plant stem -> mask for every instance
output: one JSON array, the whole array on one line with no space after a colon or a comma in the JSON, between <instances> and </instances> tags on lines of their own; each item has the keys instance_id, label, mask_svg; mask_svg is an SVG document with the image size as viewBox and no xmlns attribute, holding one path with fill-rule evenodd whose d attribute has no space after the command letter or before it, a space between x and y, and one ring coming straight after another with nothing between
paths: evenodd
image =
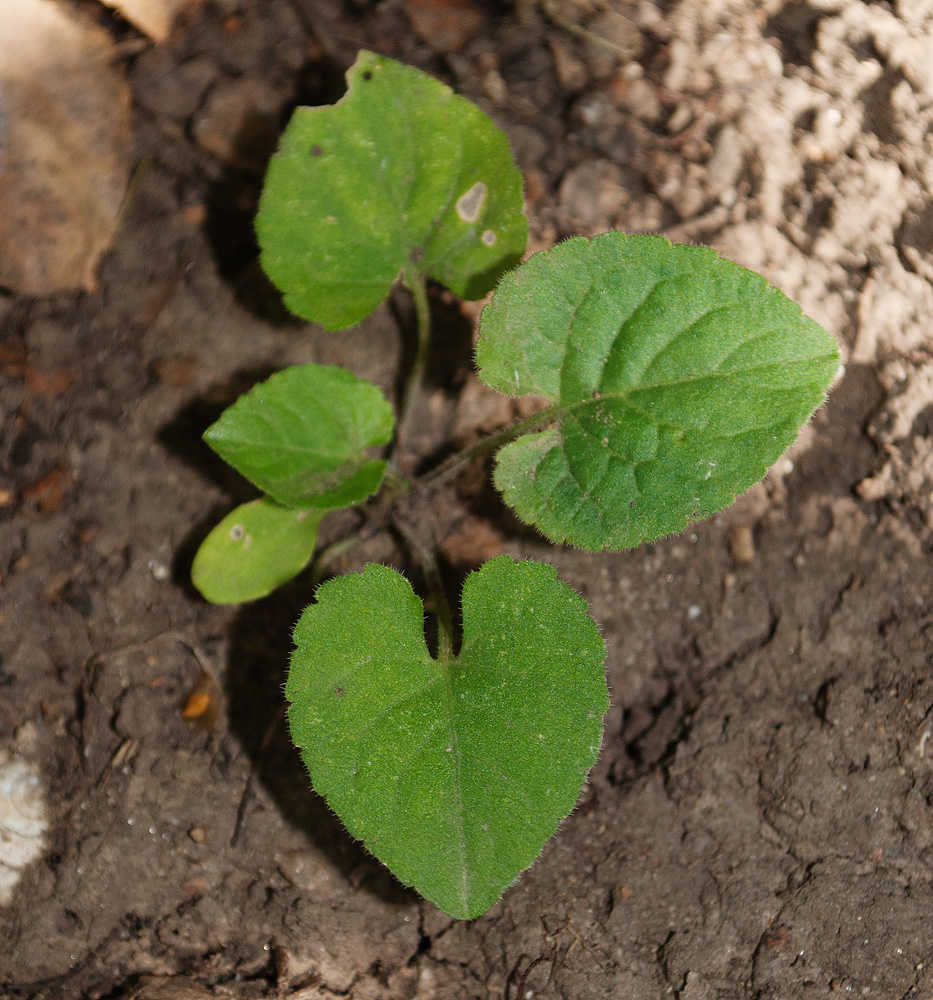
<instances>
[{"instance_id":1,"label":"plant stem","mask_svg":"<svg viewBox=\"0 0 933 1000\"><path fill-rule=\"evenodd\" d=\"M339 539L329 544L316 553L309 572L309 581L312 587L316 588L322 581L328 570L329 564L333 559L351 550L364 540L362 533Z\"/></svg>"},{"instance_id":2,"label":"plant stem","mask_svg":"<svg viewBox=\"0 0 933 1000\"><path fill-rule=\"evenodd\" d=\"M412 554L420 565L435 604L439 630L439 656L453 656L453 626L451 613L433 551L395 515L399 501L404 497L415 499L432 490L465 468L477 458L494 450L523 434L542 430L554 422L558 415L558 407L550 407L511 425L450 456L433 470L413 479L404 476L390 463L382 493L366 507L372 519L368 525L361 525L357 531L335 540L317 552L309 570L309 580L315 587L322 581L331 562L386 529L390 520L408 544ZM381 512L372 518L372 511Z\"/></svg>"},{"instance_id":3,"label":"plant stem","mask_svg":"<svg viewBox=\"0 0 933 1000\"><path fill-rule=\"evenodd\" d=\"M350 551L360 544L374 537L386 529L385 523L378 523L362 524L357 531L337 539L322 548L316 553L308 571L310 584L316 588L323 580L329 569L329 564L334 560Z\"/></svg>"},{"instance_id":4,"label":"plant stem","mask_svg":"<svg viewBox=\"0 0 933 1000\"><path fill-rule=\"evenodd\" d=\"M549 407L496 433L492 434L473 445L451 455L433 470L417 478L412 485L414 489L423 488L432 488L444 482L467 466L478 457L485 455L523 434L542 430L555 421L554 407Z\"/></svg>"},{"instance_id":5,"label":"plant stem","mask_svg":"<svg viewBox=\"0 0 933 1000\"><path fill-rule=\"evenodd\" d=\"M423 274L413 268L406 269L405 278L412 296L416 315L417 339L415 355L405 381L398 407L397 426L402 427L415 389L423 375L431 342L431 316L426 284Z\"/></svg>"},{"instance_id":6,"label":"plant stem","mask_svg":"<svg viewBox=\"0 0 933 1000\"><path fill-rule=\"evenodd\" d=\"M438 660L448 664L453 658L453 625L452 614L440 574L433 548L425 543L414 530L397 518L394 525L406 541L421 568L431 596L438 625Z\"/></svg>"}]
</instances>

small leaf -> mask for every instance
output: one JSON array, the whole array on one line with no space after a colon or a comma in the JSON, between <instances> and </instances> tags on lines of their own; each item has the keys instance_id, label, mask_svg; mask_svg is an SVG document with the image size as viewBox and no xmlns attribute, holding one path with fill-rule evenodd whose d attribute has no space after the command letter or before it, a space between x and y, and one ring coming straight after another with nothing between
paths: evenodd
<instances>
[{"instance_id":1,"label":"small leaf","mask_svg":"<svg viewBox=\"0 0 933 1000\"><path fill-rule=\"evenodd\" d=\"M326 512L321 510L299 510L283 507L268 498L262 498L239 506L229 513L210 533L199 548L192 565L192 581L205 598L215 604L234 604L260 599L294 577L307 565L314 551L320 522Z\"/></svg>"},{"instance_id":2,"label":"small leaf","mask_svg":"<svg viewBox=\"0 0 933 1000\"><path fill-rule=\"evenodd\" d=\"M205 432L204 439L220 456L279 503L291 507L337 508L359 502L378 490L387 462L368 458L364 450L388 442L395 426L391 406L377 387L342 368L309 364L288 368L270 377L239 399Z\"/></svg>"},{"instance_id":3,"label":"small leaf","mask_svg":"<svg viewBox=\"0 0 933 1000\"><path fill-rule=\"evenodd\" d=\"M468 576L463 589L463 643L459 656L433 660L425 645L422 604L403 576L379 564L325 583L299 621L286 691L291 729L316 788L356 836L404 882L456 918L471 918L483 914L532 862L564 816L573 808L588 771L597 758L608 697L602 664L606 649L582 598L558 580L552 566L500 556Z\"/></svg>"},{"instance_id":4,"label":"small leaf","mask_svg":"<svg viewBox=\"0 0 933 1000\"><path fill-rule=\"evenodd\" d=\"M461 297L479 299L491 289L501 274L517 263L527 243L527 220L523 213L522 181L503 132L477 107L425 73L363 50L347 74L348 92L335 106L296 109L269 168L256 222L263 268L282 292L287 305L295 314L335 330L358 323L382 302L400 271L411 268L448 286Z\"/></svg>"},{"instance_id":5,"label":"small leaf","mask_svg":"<svg viewBox=\"0 0 933 1000\"><path fill-rule=\"evenodd\" d=\"M589 240L577 237L535 256L504 279L481 319L477 359L483 382L510 395L538 394L555 404L536 421L537 433L524 435L498 452L495 485L522 519L537 526L549 539L592 550L627 548L683 529L689 523L722 509L763 476L823 400L840 361L835 340L765 279L699 246L673 246L664 238L610 232Z\"/></svg>"}]
</instances>

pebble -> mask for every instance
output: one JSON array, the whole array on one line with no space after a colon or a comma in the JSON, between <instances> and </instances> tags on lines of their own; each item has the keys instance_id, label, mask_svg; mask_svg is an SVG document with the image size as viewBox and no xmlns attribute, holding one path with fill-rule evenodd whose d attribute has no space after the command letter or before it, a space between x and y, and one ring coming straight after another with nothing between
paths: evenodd
<instances>
[{"instance_id":1,"label":"pebble","mask_svg":"<svg viewBox=\"0 0 933 1000\"><path fill-rule=\"evenodd\" d=\"M160 46L153 46L142 53L134 63L131 80L134 94L137 101L157 114L166 116L178 122L185 122L198 110L207 89L219 75L219 68L210 58L203 56L178 64L173 50Z\"/></svg>"},{"instance_id":2,"label":"pebble","mask_svg":"<svg viewBox=\"0 0 933 1000\"><path fill-rule=\"evenodd\" d=\"M469 0L406 0L405 9L414 31L426 42L434 48L446 52L460 51L479 31L483 23L483 12Z\"/></svg>"},{"instance_id":3,"label":"pebble","mask_svg":"<svg viewBox=\"0 0 933 1000\"><path fill-rule=\"evenodd\" d=\"M319 897L331 897L337 894L344 881L338 870L322 857L310 852L298 850L289 850L276 855L275 860L279 872L287 881L300 890L314 894Z\"/></svg>"},{"instance_id":4,"label":"pebble","mask_svg":"<svg viewBox=\"0 0 933 1000\"><path fill-rule=\"evenodd\" d=\"M570 226L588 231L604 230L612 227L621 210L629 202L629 195L623 186L621 170L617 165L604 160L591 160L573 168L565 174L560 187L559 196L560 209Z\"/></svg>"},{"instance_id":5,"label":"pebble","mask_svg":"<svg viewBox=\"0 0 933 1000\"><path fill-rule=\"evenodd\" d=\"M729 537L729 542L731 553L736 562L747 565L753 564L755 557L755 545L751 527L746 524L739 524L732 527Z\"/></svg>"},{"instance_id":6,"label":"pebble","mask_svg":"<svg viewBox=\"0 0 933 1000\"><path fill-rule=\"evenodd\" d=\"M238 80L222 83L211 92L204 107L191 124L196 142L225 162L238 167L261 171L276 146L280 130L282 101L277 92L259 80L247 77Z\"/></svg>"}]
</instances>

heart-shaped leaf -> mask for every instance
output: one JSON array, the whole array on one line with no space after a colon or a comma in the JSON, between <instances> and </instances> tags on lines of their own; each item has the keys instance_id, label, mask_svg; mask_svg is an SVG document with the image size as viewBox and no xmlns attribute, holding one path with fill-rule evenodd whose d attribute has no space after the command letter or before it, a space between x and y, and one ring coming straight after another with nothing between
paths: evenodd
<instances>
[{"instance_id":1,"label":"heart-shaped leaf","mask_svg":"<svg viewBox=\"0 0 933 1000\"><path fill-rule=\"evenodd\" d=\"M702 247L672 245L664 238L610 232L592 239L574 238L535 256L504 278L481 321L477 358L483 382L510 395L538 394L555 404L536 421L538 432L524 435L500 450L494 481L508 504L555 542L567 542L590 550L627 548L683 529L689 523L722 509L763 476L823 400L840 361L835 340L766 280Z\"/></svg>"},{"instance_id":2,"label":"heart-shaped leaf","mask_svg":"<svg viewBox=\"0 0 933 1000\"><path fill-rule=\"evenodd\" d=\"M552 566L500 556L467 577L463 590L463 643L459 655L433 659L425 645L422 604L403 576L379 564L325 583L299 621L286 691L291 729L316 788L356 836L404 882L456 918L481 915L535 858L562 818L573 808L585 777L597 756L608 698L602 663L606 650L582 598L558 580Z\"/></svg>"},{"instance_id":3,"label":"heart-shaped leaf","mask_svg":"<svg viewBox=\"0 0 933 1000\"><path fill-rule=\"evenodd\" d=\"M220 456L281 505L296 507L335 508L359 502L378 490L387 462L369 458L364 450L388 442L395 426L392 408L378 388L343 368L308 364L279 371L236 401L204 434L204 439Z\"/></svg>"},{"instance_id":4,"label":"heart-shaped leaf","mask_svg":"<svg viewBox=\"0 0 933 1000\"><path fill-rule=\"evenodd\" d=\"M235 604L259 599L294 577L307 565L314 551L320 522L326 511L314 509L298 510L281 506L267 497L237 506L211 531L199 548L192 565L192 581L205 598L215 604Z\"/></svg>"},{"instance_id":5,"label":"heart-shaped leaf","mask_svg":"<svg viewBox=\"0 0 933 1000\"><path fill-rule=\"evenodd\" d=\"M478 299L490 290L502 273L517 263L527 243L527 220L523 212L522 180L503 132L477 107L425 73L363 50L347 74L348 92L335 106L296 109L269 168L256 222L263 268L282 292L287 306L296 314L336 331L359 322L382 302L400 271L411 269L445 284L463 298Z\"/></svg>"}]
</instances>

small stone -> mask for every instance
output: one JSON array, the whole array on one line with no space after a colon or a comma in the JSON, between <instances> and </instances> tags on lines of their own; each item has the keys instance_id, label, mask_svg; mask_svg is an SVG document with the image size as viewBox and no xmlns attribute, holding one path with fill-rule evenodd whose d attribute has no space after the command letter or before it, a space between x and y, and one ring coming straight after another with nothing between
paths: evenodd
<instances>
[{"instance_id":1,"label":"small stone","mask_svg":"<svg viewBox=\"0 0 933 1000\"><path fill-rule=\"evenodd\" d=\"M693 110L687 102L684 101L679 103L672 113L667 123L667 130L672 135L677 135L683 131L690 125L694 118Z\"/></svg>"},{"instance_id":2,"label":"small stone","mask_svg":"<svg viewBox=\"0 0 933 1000\"><path fill-rule=\"evenodd\" d=\"M242 168L261 171L275 148L280 130L282 101L279 95L260 80L245 77L238 80L218 85L211 93L203 109L193 120L192 131L197 143L223 161Z\"/></svg>"},{"instance_id":3,"label":"small stone","mask_svg":"<svg viewBox=\"0 0 933 1000\"><path fill-rule=\"evenodd\" d=\"M208 215L207 208L204 204L197 203L184 206L181 213L185 224L196 228L204 225L207 220Z\"/></svg>"},{"instance_id":4,"label":"small stone","mask_svg":"<svg viewBox=\"0 0 933 1000\"><path fill-rule=\"evenodd\" d=\"M503 78L497 69L491 68L484 73L483 78L483 89L487 96L497 105L503 105L507 102L508 96L507 86Z\"/></svg>"},{"instance_id":5,"label":"small stone","mask_svg":"<svg viewBox=\"0 0 933 1000\"><path fill-rule=\"evenodd\" d=\"M503 536L485 520L469 515L442 541L443 553L454 566L472 568L502 553L505 542Z\"/></svg>"},{"instance_id":6,"label":"small stone","mask_svg":"<svg viewBox=\"0 0 933 1000\"><path fill-rule=\"evenodd\" d=\"M745 154L740 134L734 126L726 124L720 132L707 165L707 182L710 193L714 194L720 202L724 202L735 195L735 189L743 167Z\"/></svg>"},{"instance_id":7,"label":"small stone","mask_svg":"<svg viewBox=\"0 0 933 1000\"><path fill-rule=\"evenodd\" d=\"M194 826L189 831L189 836L191 840L198 844L203 844L207 842L208 838L208 834L206 828L202 826Z\"/></svg>"},{"instance_id":8,"label":"small stone","mask_svg":"<svg viewBox=\"0 0 933 1000\"><path fill-rule=\"evenodd\" d=\"M483 23L483 12L469 0L408 0L405 9L414 30L422 39L436 49L446 52L455 52L461 50L469 40L477 34Z\"/></svg>"},{"instance_id":9,"label":"small stone","mask_svg":"<svg viewBox=\"0 0 933 1000\"><path fill-rule=\"evenodd\" d=\"M576 56L572 54L568 46L556 39L551 39L550 45L558 80L564 90L572 92L578 91L586 85L588 78L586 67Z\"/></svg>"},{"instance_id":10,"label":"small stone","mask_svg":"<svg viewBox=\"0 0 933 1000\"><path fill-rule=\"evenodd\" d=\"M661 102L656 90L648 81L640 77L631 77L625 74L618 74L612 81L610 88L612 94L619 106L629 111L643 121L653 123L659 120L663 110Z\"/></svg>"},{"instance_id":11,"label":"small stone","mask_svg":"<svg viewBox=\"0 0 933 1000\"><path fill-rule=\"evenodd\" d=\"M568 226L591 232L611 228L622 209L629 201L629 195L623 185L623 173L616 164L603 160L592 160L575 167L564 176L560 187L559 200L561 212L565 215Z\"/></svg>"},{"instance_id":12,"label":"small stone","mask_svg":"<svg viewBox=\"0 0 933 1000\"><path fill-rule=\"evenodd\" d=\"M310 851L290 850L275 855L276 865L281 875L291 884L302 891L314 894L317 898L330 898L337 894L345 881L340 872L323 857Z\"/></svg>"},{"instance_id":13,"label":"small stone","mask_svg":"<svg viewBox=\"0 0 933 1000\"><path fill-rule=\"evenodd\" d=\"M204 876L198 876L182 883L183 890L190 895L195 896L201 896L210 892L212 887Z\"/></svg>"},{"instance_id":14,"label":"small stone","mask_svg":"<svg viewBox=\"0 0 933 1000\"><path fill-rule=\"evenodd\" d=\"M643 44L640 32L630 19L617 11L607 10L587 24L587 30L592 34L615 48L619 57L626 61L639 58L643 52Z\"/></svg>"},{"instance_id":15,"label":"small stone","mask_svg":"<svg viewBox=\"0 0 933 1000\"><path fill-rule=\"evenodd\" d=\"M545 176L538 170L534 168L530 168L524 171L524 181L525 197L526 201L529 205L533 205L541 199L547 190L547 182Z\"/></svg>"},{"instance_id":16,"label":"small stone","mask_svg":"<svg viewBox=\"0 0 933 1000\"><path fill-rule=\"evenodd\" d=\"M219 67L209 58L202 56L179 64L172 50L162 46L153 46L142 53L134 62L131 79L135 99L142 105L179 123L187 121L198 109L207 89L220 73Z\"/></svg>"},{"instance_id":17,"label":"small stone","mask_svg":"<svg viewBox=\"0 0 933 1000\"><path fill-rule=\"evenodd\" d=\"M188 354L182 354L154 363L153 370L161 382L177 388L184 388L190 384L197 370L198 359L196 355Z\"/></svg>"},{"instance_id":18,"label":"small stone","mask_svg":"<svg viewBox=\"0 0 933 1000\"><path fill-rule=\"evenodd\" d=\"M749 565L753 563L755 558L755 547L753 533L751 527L746 524L739 524L732 527L729 537L730 550L734 559L741 564Z\"/></svg>"}]
</instances>

